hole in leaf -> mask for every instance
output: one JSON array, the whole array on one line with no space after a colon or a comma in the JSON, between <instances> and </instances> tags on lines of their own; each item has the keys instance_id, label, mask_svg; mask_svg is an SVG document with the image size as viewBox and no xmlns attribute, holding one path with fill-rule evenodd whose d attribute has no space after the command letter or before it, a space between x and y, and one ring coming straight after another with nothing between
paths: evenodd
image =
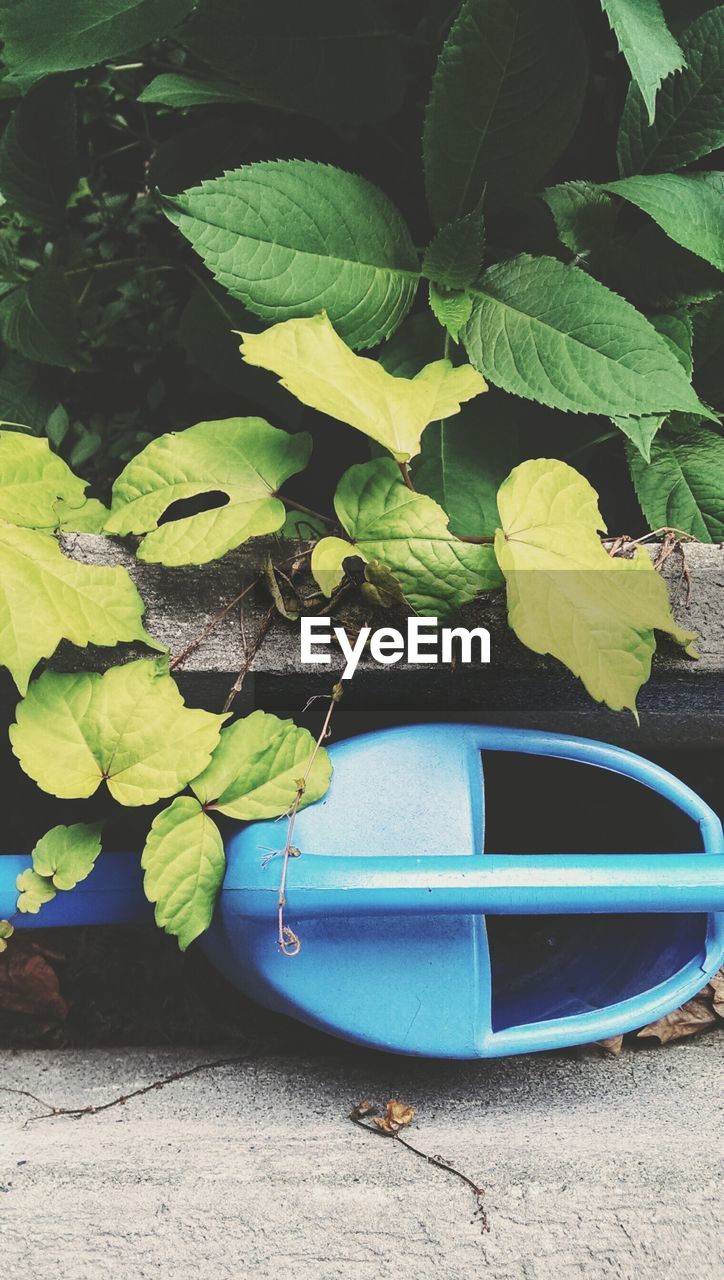
<instances>
[{"instance_id":1,"label":"hole in leaf","mask_svg":"<svg viewBox=\"0 0 724 1280\"><path fill-rule=\"evenodd\" d=\"M180 499L170 504L158 521L159 526L175 521L181 520L201 513L228 505L230 500L228 494L222 491L213 491L188 498Z\"/></svg>"}]
</instances>

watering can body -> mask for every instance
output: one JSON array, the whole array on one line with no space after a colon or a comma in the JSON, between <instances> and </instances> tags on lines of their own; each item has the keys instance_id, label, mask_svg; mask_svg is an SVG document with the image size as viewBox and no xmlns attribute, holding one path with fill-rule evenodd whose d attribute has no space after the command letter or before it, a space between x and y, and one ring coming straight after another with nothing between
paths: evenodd
<instances>
[{"instance_id":1,"label":"watering can body","mask_svg":"<svg viewBox=\"0 0 724 1280\"><path fill-rule=\"evenodd\" d=\"M293 841L302 854L288 861L285 919L303 940L298 956L280 953L275 941L280 858L272 855L284 845L286 823L263 822L237 827L227 844L227 871L213 921L200 943L215 965L238 987L270 1008L357 1043L400 1053L453 1058L489 1057L558 1047L599 1039L644 1025L693 996L724 961L724 841L718 817L693 791L663 769L631 753L585 739L533 731L469 725L419 725L377 732L338 743L330 749L334 771L326 798L298 814ZM701 850L681 854L503 855L485 853L484 752L507 751L576 760L630 777L658 792L695 821L701 834ZM137 857L105 854L87 881L43 907L42 925L145 918L149 909L142 896ZM564 942L546 956L522 946L502 952L491 945L491 925L498 916L519 917L521 938L538 920L553 916L564 921Z\"/></svg>"}]
</instances>

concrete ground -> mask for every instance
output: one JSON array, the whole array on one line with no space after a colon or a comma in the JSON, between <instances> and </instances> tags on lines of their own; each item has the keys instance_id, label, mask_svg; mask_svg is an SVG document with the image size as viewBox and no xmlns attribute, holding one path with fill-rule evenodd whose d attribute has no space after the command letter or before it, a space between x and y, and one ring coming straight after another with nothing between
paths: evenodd
<instances>
[{"instance_id":1,"label":"concrete ground","mask_svg":"<svg viewBox=\"0 0 724 1280\"><path fill-rule=\"evenodd\" d=\"M38 1102L0 1092L0 1202L3 1273L28 1280L135 1280L168 1276L176 1280L337 1280L567 1280L576 1276L594 1280L712 1280L723 1276L717 1167L721 1146L721 1059L724 1031L657 1050L625 1051L618 1061L577 1053L517 1058L471 1065L432 1063L341 1050L312 1058L259 1058L197 1074L95 1115L36 1120ZM96 1105L213 1056L205 1050L7 1052L0 1059L1 1083L27 1089L56 1106ZM490 1233L482 1233L473 1197L464 1184L412 1155L395 1141L363 1133L346 1119L350 1105L365 1096L384 1103L392 1095L416 1106L419 1118L407 1134L421 1149L443 1155L485 1188Z\"/></svg>"}]
</instances>

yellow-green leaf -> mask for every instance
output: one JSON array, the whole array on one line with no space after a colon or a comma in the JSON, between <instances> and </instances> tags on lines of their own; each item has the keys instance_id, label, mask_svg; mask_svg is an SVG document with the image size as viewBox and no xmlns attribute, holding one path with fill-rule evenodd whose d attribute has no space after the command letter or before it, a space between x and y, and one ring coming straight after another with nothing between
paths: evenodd
<instances>
[{"instance_id":1,"label":"yellow-green leaf","mask_svg":"<svg viewBox=\"0 0 724 1280\"><path fill-rule=\"evenodd\" d=\"M222 882L225 868L225 853L220 833L214 821L205 814L197 800L190 796L182 796L177 798L154 819L143 851L144 887L147 898L155 904L155 922L178 939L180 949L184 951L193 940L209 926L217 894Z\"/></svg>"},{"instance_id":2,"label":"yellow-green leaf","mask_svg":"<svg viewBox=\"0 0 724 1280\"><path fill-rule=\"evenodd\" d=\"M345 539L334 536L326 536L316 543L313 549L310 564L312 575L325 596L330 597L344 579L343 563L346 558L362 554L358 549Z\"/></svg>"},{"instance_id":3,"label":"yellow-green leaf","mask_svg":"<svg viewBox=\"0 0 724 1280\"><path fill-rule=\"evenodd\" d=\"M225 716L186 707L176 684L168 672L166 660L141 660L98 673L59 674L48 670L31 684L27 697L19 703L10 735L13 750L23 768L44 790L61 798L90 797L105 779L112 796L121 804L133 806L154 803L177 792L206 767L218 742Z\"/></svg>"},{"instance_id":4,"label":"yellow-green leaf","mask_svg":"<svg viewBox=\"0 0 724 1280\"><path fill-rule=\"evenodd\" d=\"M56 890L51 880L39 874L33 868L28 868L17 876L16 885L19 895L17 903L17 910L22 913L37 914L43 904L52 900L56 895Z\"/></svg>"},{"instance_id":5,"label":"yellow-green leaf","mask_svg":"<svg viewBox=\"0 0 724 1280\"><path fill-rule=\"evenodd\" d=\"M204 563L219 558L248 539L277 531L285 522L285 506L276 495L283 482L307 464L313 443L308 433L291 434L274 427L261 418L251 417L203 422L177 433L169 433L151 441L126 467L114 483L111 514L105 526L109 534L145 534L137 553L141 560L173 566ZM159 523L163 515L179 501L211 493L226 495L228 501L213 508Z\"/></svg>"},{"instance_id":6,"label":"yellow-green leaf","mask_svg":"<svg viewBox=\"0 0 724 1280\"><path fill-rule=\"evenodd\" d=\"M0 665L7 666L21 693L26 691L31 673L39 661L52 655L63 638L83 648L89 644L114 645L122 641L142 641L156 649L164 648L146 632L142 624L143 601L125 568L87 565L66 558L53 535L0 523Z\"/></svg>"},{"instance_id":7,"label":"yellow-green leaf","mask_svg":"<svg viewBox=\"0 0 724 1280\"><path fill-rule=\"evenodd\" d=\"M284 321L259 334L242 333L241 354L248 363L273 371L280 377L282 385L306 405L353 426L388 449L398 461L406 461L420 452L422 433L428 423L458 414L461 404L488 389L484 379L468 364L455 367L446 359L427 364L414 378L394 377L378 361L355 354L336 333L325 312L313 317Z\"/></svg>"},{"instance_id":8,"label":"yellow-green leaf","mask_svg":"<svg viewBox=\"0 0 724 1280\"><path fill-rule=\"evenodd\" d=\"M654 630L666 631L694 657L693 634L680 628L672 616L666 588L644 548L637 548L633 559L610 558L597 535L606 528L599 513L597 495L586 479L559 460L536 459L517 466L497 492L502 528L496 531L495 552L506 579L509 622L521 641L535 652L555 656L580 678L591 696L617 711L628 707L636 716L636 698L641 685L648 679L655 642Z\"/></svg>"},{"instance_id":9,"label":"yellow-green leaf","mask_svg":"<svg viewBox=\"0 0 724 1280\"><path fill-rule=\"evenodd\" d=\"M325 749L318 750L311 765L315 744L311 734L291 721L257 710L222 731L220 742L207 769L191 783L192 789L204 807L212 807L227 816L246 821L277 817L289 810L309 769L300 807L313 803L327 791L331 774L331 763Z\"/></svg>"}]
</instances>

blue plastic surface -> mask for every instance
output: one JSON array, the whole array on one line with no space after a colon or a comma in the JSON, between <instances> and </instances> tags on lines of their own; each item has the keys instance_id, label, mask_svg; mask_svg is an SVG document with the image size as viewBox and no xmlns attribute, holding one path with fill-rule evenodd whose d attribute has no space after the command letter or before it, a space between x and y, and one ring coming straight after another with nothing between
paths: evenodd
<instances>
[{"instance_id":1,"label":"blue plastic surface","mask_svg":"<svg viewBox=\"0 0 724 1280\"><path fill-rule=\"evenodd\" d=\"M330 749L335 772L326 798L298 814L294 839L303 856L289 861L286 920L302 936L302 951L293 959L278 952L275 936L279 862L267 855L284 842L285 823L269 822L239 827L227 845L228 868L213 923L201 944L221 971L254 999L346 1039L402 1053L457 1058L487 1057L575 1044L633 1029L675 1008L699 990L724 961L724 840L719 818L694 792L669 773L631 752L585 739L525 730L463 725L425 725L382 731L336 744ZM482 755L484 751L523 752L578 761L623 774L658 792L697 823L702 848L676 854L486 855ZM20 926L140 920L151 915L142 894L137 856L104 854L87 881L42 908L42 918L16 916ZM561 918L561 937L553 954L543 956L528 942L534 919L542 915ZM10 916L15 906L14 878L30 861L27 857L0 861L0 915ZM519 944L502 950L493 945L486 917L519 917Z\"/></svg>"}]
</instances>

